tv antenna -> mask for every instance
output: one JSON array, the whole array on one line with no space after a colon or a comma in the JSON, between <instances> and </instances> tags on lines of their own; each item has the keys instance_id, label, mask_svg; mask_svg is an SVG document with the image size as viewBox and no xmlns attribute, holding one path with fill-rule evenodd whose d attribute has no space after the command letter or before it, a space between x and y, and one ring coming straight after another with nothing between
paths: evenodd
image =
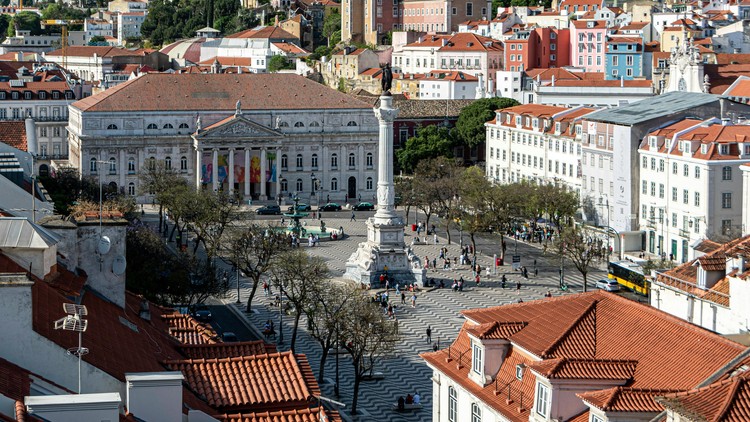
<instances>
[{"instance_id":1,"label":"tv antenna","mask_svg":"<svg viewBox=\"0 0 750 422\"><path fill-rule=\"evenodd\" d=\"M60 330L78 332L78 347L68 348L66 354L77 356L78 360L78 394L81 394L81 372L82 356L89 353L89 349L82 347L82 334L87 330L88 320L81 318L87 315L87 306L68 303L63 303L64 312L68 315L55 321L54 326L55 330Z\"/></svg>"}]
</instances>

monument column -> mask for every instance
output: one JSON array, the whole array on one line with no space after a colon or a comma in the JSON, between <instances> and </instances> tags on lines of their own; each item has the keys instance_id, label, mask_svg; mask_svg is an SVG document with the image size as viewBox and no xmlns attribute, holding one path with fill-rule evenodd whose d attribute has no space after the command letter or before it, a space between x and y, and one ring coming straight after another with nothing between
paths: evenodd
<instances>
[{"instance_id":1,"label":"monument column","mask_svg":"<svg viewBox=\"0 0 750 422\"><path fill-rule=\"evenodd\" d=\"M202 182L201 178L202 170L202 150L197 148L196 147L195 154L195 163L194 170L195 172L194 177L195 187L196 189L200 187Z\"/></svg>"},{"instance_id":2,"label":"monument column","mask_svg":"<svg viewBox=\"0 0 750 422\"><path fill-rule=\"evenodd\" d=\"M234 193L234 156L235 152L234 148L230 148L229 151L228 167L229 165L228 174L228 192L231 197Z\"/></svg>"},{"instance_id":3,"label":"monument column","mask_svg":"<svg viewBox=\"0 0 750 422\"><path fill-rule=\"evenodd\" d=\"M380 96L380 108L374 109L379 125L378 174L377 201L378 209L374 217L376 221L389 220L397 217L394 204L395 200L392 159L389 156L393 150L393 123L399 111L392 108L392 96Z\"/></svg>"},{"instance_id":4,"label":"monument column","mask_svg":"<svg viewBox=\"0 0 750 422\"><path fill-rule=\"evenodd\" d=\"M250 189L250 159L251 161L250 153L250 149L246 147L244 153L245 151L244 158L244 197L249 198L251 194Z\"/></svg>"},{"instance_id":5,"label":"monument column","mask_svg":"<svg viewBox=\"0 0 750 422\"><path fill-rule=\"evenodd\" d=\"M266 175L267 167L267 161L266 148L262 146L260 154L260 198L258 199L265 200L266 198L266 191L267 179Z\"/></svg>"},{"instance_id":6,"label":"monument column","mask_svg":"<svg viewBox=\"0 0 750 422\"><path fill-rule=\"evenodd\" d=\"M218 149L214 148L212 152L212 187L214 192L218 192Z\"/></svg>"}]
</instances>

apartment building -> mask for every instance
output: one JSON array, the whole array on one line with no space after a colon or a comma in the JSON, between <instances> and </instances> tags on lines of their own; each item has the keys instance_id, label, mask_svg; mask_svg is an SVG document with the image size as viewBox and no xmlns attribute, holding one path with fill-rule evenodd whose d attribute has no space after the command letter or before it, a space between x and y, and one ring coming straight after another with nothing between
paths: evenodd
<instances>
[{"instance_id":1,"label":"apartment building","mask_svg":"<svg viewBox=\"0 0 750 422\"><path fill-rule=\"evenodd\" d=\"M605 72L605 67L604 61L605 55L605 51L604 44L606 39L607 31L606 21L599 21L591 20L589 21L572 21L570 37L571 43L571 64L583 69L587 72Z\"/></svg>"}]
</instances>

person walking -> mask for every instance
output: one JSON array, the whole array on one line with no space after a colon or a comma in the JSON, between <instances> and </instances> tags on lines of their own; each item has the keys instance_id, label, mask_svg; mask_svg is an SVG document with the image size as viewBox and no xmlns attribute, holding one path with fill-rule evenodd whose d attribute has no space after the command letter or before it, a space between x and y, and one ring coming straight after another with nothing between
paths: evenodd
<instances>
[{"instance_id":1,"label":"person walking","mask_svg":"<svg viewBox=\"0 0 750 422\"><path fill-rule=\"evenodd\" d=\"M517 292L520 292L521 286L521 281L519 281L521 280L517 281L516 288L517 286Z\"/></svg>"},{"instance_id":2,"label":"person walking","mask_svg":"<svg viewBox=\"0 0 750 422\"><path fill-rule=\"evenodd\" d=\"M414 293L411 298L411 302L412 308L415 308L416 306L416 302L417 298L416 293Z\"/></svg>"},{"instance_id":3,"label":"person walking","mask_svg":"<svg viewBox=\"0 0 750 422\"><path fill-rule=\"evenodd\" d=\"M357 222L356 221L356 216L354 211L352 211L351 218L350 217L350 222L353 221Z\"/></svg>"},{"instance_id":4,"label":"person walking","mask_svg":"<svg viewBox=\"0 0 750 422\"><path fill-rule=\"evenodd\" d=\"M434 244L438 244L438 237L436 233L434 234L433 235Z\"/></svg>"},{"instance_id":5,"label":"person walking","mask_svg":"<svg viewBox=\"0 0 750 422\"><path fill-rule=\"evenodd\" d=\"M427 329L426 330L426 335L427 343L431 343L431 337L432 331L430 326L428 325Z\"/></svg>"},{"instance_id":6,"label":"person walking","mask_svg":"<svg viewBox=\"0 0 750 422\"><path fill-rule=\"evenodd\" d=\"M401 294L401 303L405 305L406 305L406 296L404 291L402 291Z\"/></svg>"}]
</instances>

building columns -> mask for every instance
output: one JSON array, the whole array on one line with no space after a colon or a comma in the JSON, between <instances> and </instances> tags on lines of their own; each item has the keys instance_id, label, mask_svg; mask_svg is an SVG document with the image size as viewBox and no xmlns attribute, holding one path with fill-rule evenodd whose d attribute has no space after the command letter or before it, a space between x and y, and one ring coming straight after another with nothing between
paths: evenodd
<instances>
[{"instance_id":1,"label":"building columns","mask_svg":"<svg viewBox=\"0 0 750 422\"><path fill-rule=\"evenodd\" d=\"M212 187L214 192L218 192L218 149L214 148L212 152Z\"/></svg>"}]
</instances>

